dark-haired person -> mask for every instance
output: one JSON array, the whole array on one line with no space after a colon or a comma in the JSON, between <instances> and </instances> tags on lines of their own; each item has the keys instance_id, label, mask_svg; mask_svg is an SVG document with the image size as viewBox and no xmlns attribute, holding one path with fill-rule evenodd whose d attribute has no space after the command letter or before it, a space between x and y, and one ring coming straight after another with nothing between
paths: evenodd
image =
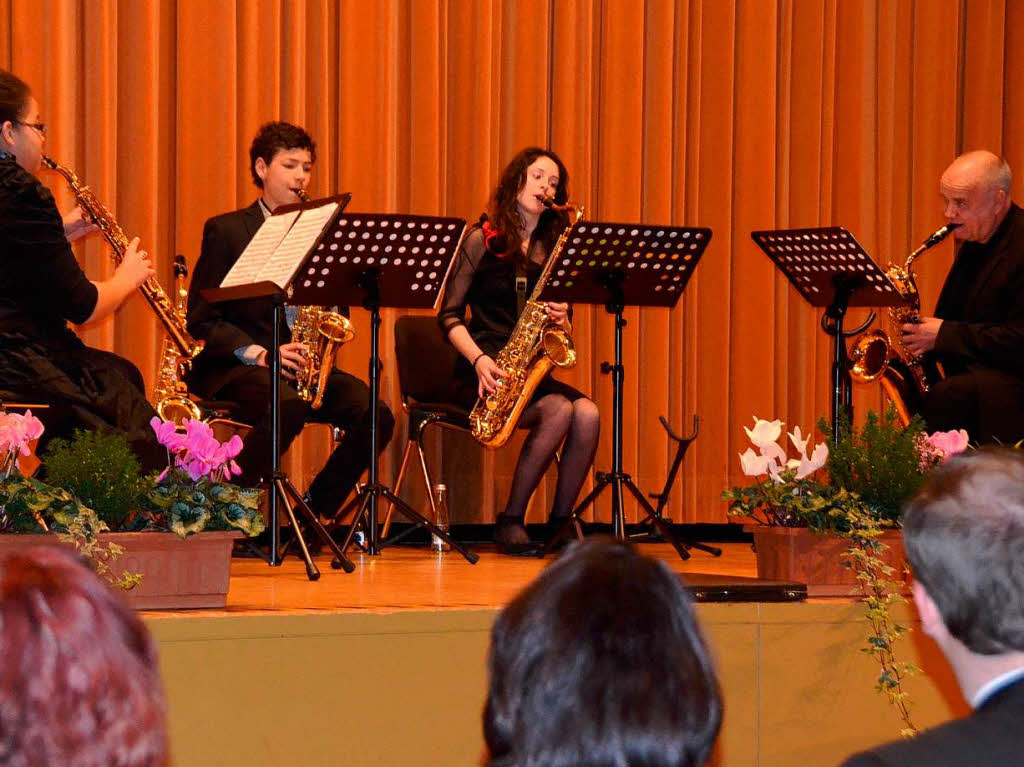
<instances>
[{"instance_id":1,"label":"dark-haired person","mask_svg":"<svg viewBox=\"0 0 1024 767\"><path fill-rule=\"evenodd\" d=\"M153 640L136 614L71 551L54 545L29 549L0 562L0 763L12 767L156 767L167 763L166 707Z\"/></svg>"},{"instance_id":2,"label":"dark-haired person","mask_svg":"<svg viewBox=\"0 0 1024 767\"><path fill-rule=\"evenodd\" d=\"M488 220L465 236L448 278L438 318L442 331L462 356L456 375L454 401L470 409L478 398L495 390L504 374L493 360L509 339L527 296L532 291L543 265L569 220L564 213L547 209L538 198L551 197L560 205L568 199L568 171L554 152L528 147L517 154L505 168L489 205ZM507 502L496 521L495 538L503 552L511 554L532 553L535 549L523 526L527 503L561 445L562 449L555 495L548 521L553 530L570 514L593 460L598 442L600 422L596 404L574 388L548 376L537 388L534 398L523 412L518 427L530 430L517 463ZM550 319L571 331L567 304L550 302L545 308ZM472 316L466 323L465 315L467 306Z\"/></svg>"},{"instance_id":3,"label":"dark-haired person","mask_svg":"<svg viewBox=\"0 0 1024 767\"><path fill-rule=\"evenodd\" d=\"M596 538L575 543L502 611L494 624L489 656L489 690L484 713L484 734L489 753L488 767L583 767L591 765L643 765L647 767L694 767L705 763L719 730L722 713L721 695L712 664L689 600L678 576L662 563L637 553L631 546L606 539Z\"/></svg>"},{"instance_id":4,"label":"dark-haired person","mask_svg":"<svg viewBox=\"0 0 1024 767\"><path fill-rule=\"evenodd\" d=\"M911 739L879 747L849 759L844 767L1002 767L1024 763L1024 594L1024 452L1007 448L987 448L960 454L930 474L920 492L903 509L903 536L907 557L914 574L913 594L924 632L936 642L955 672L963 695L974 711L970 716L927 731Z\"/></svg>"},{"instance_id":5,"label":"dark-haired person","mask_svg":"<svg viewBox=\"0 0 1024 767\"><path fill-rule=\"evenodd\" d=\"M132 241L110 280L92 281L82 272L69 243L96 230L77 207L62 219L51 192L34 177L41 167L46 130L37 102L27 84L9 72L0 70L0 399L50 405L37 413L47 428L42 441L69 436L76 429L105 429L123 434L147 470L166 466L166 452L157 442L148 421L157 414L145 399L143 378L133 364L118 355L88 347L66 325L94 322L106 318L155 271L145 251L138 250L138 239Z\"/></svg>"},{"instance_id":6,"label":"dark-haired person","mask_svg":"<svg viewBox=\"0 0 1024 767\"><path fill-rule=\"evenodd\" d=\"M241 484L254 484L269 477L271 428L269 410L271 383L267 353L272 346L273 304L268 298L209 304L199 291L219 285L267 217L278 207L300 201L294 190L307 188L315 160L315 143L303 128L280 121L261 126L250 147L250 171L261 196L246 208L214 217L205 223L200 256L194 270L190 289L187 320L190 333L207 341L204 351L195 359L188 386L205 397L238 403L233 416L254 425L237 460L242 468ZM307 490L311 509L326 519L335 514L368 464L371 424L369 390L364 381L336 369L329 376L321 409L313 410L290 385L281 386L281 451L285 451L308 420L328 423L345 429L345 436ZM282 376L292 381L305 365L303 344L291 341L290 325L298 309L286 307L289 327L281 327ZM395 421L389 409L380 403L378 449L382 451L390 439Z\"/></svg>"},{"instance_id":7,"label":"dark-haired person","mask_svg":"<svg viewBox=\"0 0 1024 767\"><path fill-rule=\"evenodd\" d=\"M935 308L936 317L922 317L920 322L902 326L907 350L917 355L930 354L941 363L947 378L932 385L925 399L923 416L932 432L965 428L973 442L1012 444L1024 438L1024 211L1010 200L1012 175L1008 164L989 151L972 151L957 157L943 173L939 184L946 222L959 225L952 235L958 243L957 255L945 281Z\"/></svg>"}]
</instances>

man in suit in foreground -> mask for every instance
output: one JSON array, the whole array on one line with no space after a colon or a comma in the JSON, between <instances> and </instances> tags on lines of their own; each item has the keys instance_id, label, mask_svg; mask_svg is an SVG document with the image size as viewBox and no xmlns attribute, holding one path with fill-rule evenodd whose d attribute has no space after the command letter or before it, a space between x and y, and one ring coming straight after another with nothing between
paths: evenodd
<instances>
[{"instance_id":1,"label":"man in suit in foreground","mask_svg":"<svg viewBox=\"0 0 1024 767\"><path fill-rule=\"evenodd\" d=\"M211 304L201 296L201 289L218 287L265 220L279 207L299 202L297 191L305 190L311 176L316 150L313 140L303 128L279 121L262 125L250 147L250 171L261 196L246 208L210 218L205 224L200 257L195 268L190 290L187 319L189 332L207 342L204 350L195 360L188 381L189 387L205 397L238 403L231 416L254 425L237 460L243 471L240 484L254 484L269 477L271 428L269 413L271 386L268 357L272 344L273 304L269 297ZM345 430L345 436L309 487L307 496L310 509L324 518L333 517L368 464L371 422L369 388L363 381L343 371L333 370L328 378L322 408L314 411L292 386L281 386L281 450L286 450L307 421L326 422ZM280 329L282 377L293 382L306 365L304 344L292 340L291 327L298 310L286 305L286 320ZM394 421L390 408L380 402L377 450L383 450L391 437Z\"/></svg>"},{"instance_id":2,"label":"man in suit in foreground","mask_svg":"<svg viewBox=\"0 0 1024 767\"><path fill-rule=\"evenodd\" d=\"M903 535L907 556L915 575L913 594L924 631L938 644L956 675L963 695L973 708L972 714L923 733L913 739L887 744L850 758L843 767L941 767L959 765L1003 767L1024 764L1024 530L1024 451L1007 448L987 448L958 455L931 474L920 492L903 510Z\"/></svg>"},{"instance_id":3,"label":"man in suit in foreground","mask_svg":"<svg viewBox=\"0 0 1024 767\"><path fill-rule=\"evenodd\" d=\"M946 223L958 225L953 234L959 249L936 304L935 317L921 317L919 322L902 325L903 341L910 354L925 355L941 364L946 378L933 384L926 396L922 413L931 432L966 428L973 443L1015 443L1024 437L1024 211L1010 200L1012 175L1007 163L988 151L972 151L957 157L943 173L939 185Z\"/></svg>"}]
</instances>

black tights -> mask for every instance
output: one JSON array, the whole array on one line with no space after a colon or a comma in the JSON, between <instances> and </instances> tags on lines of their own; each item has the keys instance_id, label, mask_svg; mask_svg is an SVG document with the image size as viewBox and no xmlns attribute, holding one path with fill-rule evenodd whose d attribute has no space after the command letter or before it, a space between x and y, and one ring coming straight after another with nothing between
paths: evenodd
<instances>
[{"instance_id":1,"label":"black tights","mask_svg":"<svg viewBox=\"0 0 1024 767\"><path fill-rule=\"evenodd\" d=\"M594 402L584 397L572 401L560 394L548 394L525 409L519 423L519 428L528 428L530 432L520 453L506 506L500 521L523 523L529 498L541 480L559 448L563 444L554 499L551 511L551 517L563 517L570 514L593 460L597 448L600 429L599 413Z\"/></svg>"}]
</instances>

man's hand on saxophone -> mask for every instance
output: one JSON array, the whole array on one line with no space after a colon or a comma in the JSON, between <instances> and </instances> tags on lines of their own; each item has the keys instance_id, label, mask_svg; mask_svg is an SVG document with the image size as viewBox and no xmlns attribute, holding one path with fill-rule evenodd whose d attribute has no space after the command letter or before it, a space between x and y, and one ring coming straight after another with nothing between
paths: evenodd
<instances>
[{"instance_id":1,"label":"man's hand on saxophone","mask_svg":"<svg viewBox=\"0 0 1024 767\"><path fill-rule=\"evenodd\" d=\"M289 381L293 381L306 369L308 352L306 344L295 342L289 342L280 346L281 361L281 375ZM269 367L268 352L264 349L257 360L258 366Z\"/></svg>"},{"instance_id":2,"label":"man's hand on saxophone","mask_svg":"<svg viewBox=\"0 0 1024 767\"><path fill-rule=\"evenodd\" d=\"M917 323L906 323L901 326L903 344L910 354L917 358L934 349L937 335L942 324L943 320L933 317L921 317Z\"/></svg>"}]
</instances>

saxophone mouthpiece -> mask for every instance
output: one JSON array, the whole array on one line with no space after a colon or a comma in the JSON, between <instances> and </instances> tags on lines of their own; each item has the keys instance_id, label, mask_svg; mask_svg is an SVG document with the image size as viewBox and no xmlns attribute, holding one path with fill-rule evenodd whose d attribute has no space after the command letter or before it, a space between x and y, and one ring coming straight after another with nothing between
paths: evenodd
<instances>
[{"instance_id":1,"label":"saxophone mouthpiece","mask_svg":"<svg viewBox=\"0 0 1024 767\"><path fill-rule=\"evenodd\" d=\"M539 201L549 210L571 213L572 212L579 212L583 210L580 205L570 202L563 204L558 204L553 197L537 194L534 197Z\"/></svg>"},{"instance_id":2,"label":"saxophone mouthpiece","mask_svg":"<svg viewBox=\"0 0 1024 767\"><path fill-rule=\"evenodd\" d=\"M47 156L41 155L41 163L49 169L54 170L59 166L54 160Z\"/></svg>"},{"instance_id":3,"label":"saxophone mouthpiece","mask_svg":"<svg viewBox=\"0 0 1024 767\"><path fill-rule=\"evenodd\" d=\"M546 208L550 209L555 206L555 201L553 197L546 196L538 194L534 197L543 204Z\"/></svg>"},{"instance_id":4,"label":"saxophone mouthpiece","mask_svg":"<svg viewBox=\"0 0 1024 767\"><path fill-rule=\"evenodd\" d=\"M296 188L292 189L293 193L297 196L300 201L305 203L311 201L309 196L304 189L300 188Z\"/></svg>"},{"instance_id":5,"label":"saxophone mouthpiece","mask_svg":"<svg viewBox=\"0 0 1024 767\"><path fill-rule=\"evenodd\" d=\"M946 238L950 233L962 225L959 223L949 223L937 230L927 238L923 244L925 248L930 248L936 245Z\"/></svg>"}]
</instances>

